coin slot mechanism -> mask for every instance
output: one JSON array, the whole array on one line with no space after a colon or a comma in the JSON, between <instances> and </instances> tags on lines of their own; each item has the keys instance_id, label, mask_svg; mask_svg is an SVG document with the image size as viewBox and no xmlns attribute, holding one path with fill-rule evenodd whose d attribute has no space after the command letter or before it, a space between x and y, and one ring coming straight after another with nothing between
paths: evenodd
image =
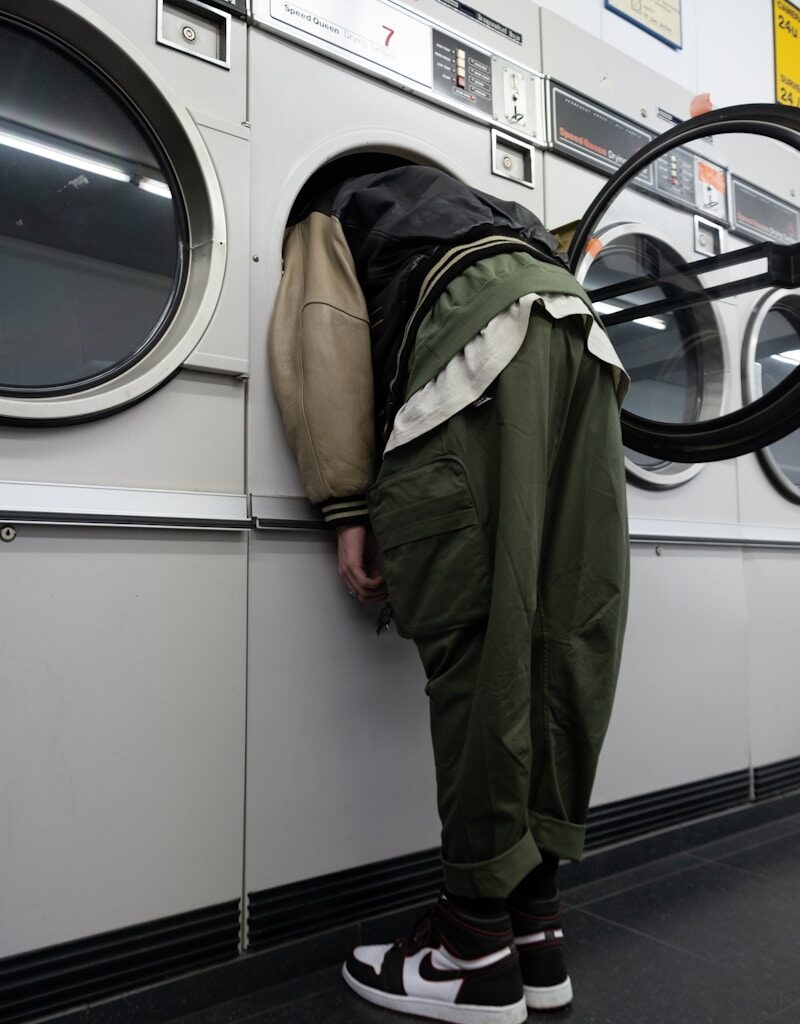
<instances>
[{"instance_id":1,"label":"coin slot mechanism","mask_svg":"<svg viewBox=\"0 0 800 1024\"><path fill-rule=\"evenodd\" d=\"M158 0L157 23L157 43L178 50L183 53L226 69L230 69L230 55L231 15L195 0Z\"/></svg>"},{"instance_id":2,"label":"coin slot mechanism","mask_svg":"<svg viewBox=\"0 0 800 1024\"><path fill-rule=\"evenodd\" d=\"M701 217L694 216L694 248L696 253L705 256L718 256L723 254L725 238L723 227L708 221Z\"/></svg>"},{"instance_id":3,"label":"coin slot mechanism","mask_svg":"<svg viewBox=\"0 0 800 1024\"><path fill-rule=\"evenodd\" d=\"M534 176L534 151L533 147L513 137L500 132L496 129L492 129L491 135L492 165L492 173L513 180L533 189L535 185Z\"/></svg>"}]
</instances>

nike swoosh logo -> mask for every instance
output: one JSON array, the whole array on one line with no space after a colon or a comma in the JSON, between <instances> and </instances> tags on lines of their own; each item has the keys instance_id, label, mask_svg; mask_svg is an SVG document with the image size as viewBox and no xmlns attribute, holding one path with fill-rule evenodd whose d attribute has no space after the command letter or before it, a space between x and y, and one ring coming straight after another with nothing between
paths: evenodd
<instances>
[{"instance_id":1,"label":"nike swoosh logo","mask_svg":"<svg viewBox=\"0 0 800 1024\"><path fill-rule=\"evenodd\" d=\"M447 982L463 979L469 971L462 970L441 970L435 967L432 962L432 954L430 951L422 960L419 965L418 970L419 975L423 980L431 982Z\"/></svg>"}]
</instances>

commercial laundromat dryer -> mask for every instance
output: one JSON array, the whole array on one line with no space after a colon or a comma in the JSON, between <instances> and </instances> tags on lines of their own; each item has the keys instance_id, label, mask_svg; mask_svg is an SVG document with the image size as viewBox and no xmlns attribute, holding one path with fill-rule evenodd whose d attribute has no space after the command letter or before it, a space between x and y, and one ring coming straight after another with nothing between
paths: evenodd
<instances>
[{"instance_id":1,"label":"commercial laundromat dryer","mask_svg":"<svg viewBox=\"0 0 800 1024\"><path fill-rule=\"evenodd\" d=\"M539 9L510 0L492 5L493 28L435 0L401 5L375 0L369 4L308 0L302 4L256 0L250 42L249 91L252 128L252 263L251 372L248 408L248 482L257 529L251 539L248 728L248 820L245 882L249 900L249 941L255 947L296 926L274 902L275 888L437 846L439 834L423 674L414 647L391 634L375 639L375 612L343 600L331 543L315 527L273 397L267 369L266 335L281 270L281 245L288 218L315 188L401 160L439 167L471 185L529 207L543 217L542 158L545 142L544 81L539 72ZM275 532L280 525L296 527L292 534Z\"/></svg>"},{"instance_id":2,"label":"commercial laundromat dryer","mask_svg":"<svg viewBox=\"0 0 800 1024\"><path fill-rule=\"evenodd\" d=\"M244 480L247 343L249 135L246 123L246 23L231 4L130 3L126 0L4 0L0 5L0 293L0 434L1 612L0 818L5 824L0 855L0 958L217 905L218 938L237 949L243 830L247 535L249 524ZM51 964L52 980L0 995L1 1006L44 1012L70 984Z\"/></svg>"},{"instance_id":3,"label":"commercial laundromat dryer","mask_svg":"<svg viewBox=\"0 0 800 1024\"><path fill-rule=\"evenodd\" d=\"M0 291L0 653L0 1006L18 1022L263 948L423 900L436 884L438 835L424 678L413 645L375 632L374 612L343 598L333 546L303 494L268 381L266 342L287 223L314 192L339 178L405 161L436 165L474 186L529 207L552 228L581 219L610 173L558 144L558 96L623 135L643 126L634 106L680 108L687 98L646 69L523 0L493 0L490 13L449 0L91 0L0 0ZM754 584L775 551L746 551L758 532L738 514L745 495L735 461L704 466L699 434L739 404L739 330L734 299L637 314L665 296L650 281L640 293L607 295L604 316L618 320L642 420L625 426L671 436L650 405L685 416L692 443L664 452L649 442L629 451L635 588L620 696L595 793L596 842L611 842L748 800L753 762L748 747L798 760L800 745L775 725L768 701L779 694L788 720L792 703L777 672L794 642L781 634L761 701L749 665L769 647L772 607L756 604ZM673 280L676 261L702 258L693 243L723 247L731 210L696 210L634 186L573 256L589 287L614 292L643 252ZM713 185L733 164L722 144L692 141ZM659 358L654 336L671 336L675 360ZM791 389L768 398L764 408L785 413ZM784 546L798 548L793 529L782 523ZM736 452L759 447L752 431Z\"/></svg>"}]
</instances>

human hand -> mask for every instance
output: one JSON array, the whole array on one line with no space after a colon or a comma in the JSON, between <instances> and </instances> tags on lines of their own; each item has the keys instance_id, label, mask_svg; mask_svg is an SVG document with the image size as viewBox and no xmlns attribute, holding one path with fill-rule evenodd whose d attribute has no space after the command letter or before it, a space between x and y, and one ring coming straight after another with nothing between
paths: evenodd
<instances>
[{"instance_id":1,"label":"human hand","mask_svg":"<svg viewBox=\"0 0 800 1024\"><path fill-rule=\"evenodd\" d=\"M374 534L365 523L337 527L338 559L339 563L338 572L350 592L356 596L363 603L379 603L387 600L387 590L385 580L378 570Z\"/></svg>"}]
</instances>

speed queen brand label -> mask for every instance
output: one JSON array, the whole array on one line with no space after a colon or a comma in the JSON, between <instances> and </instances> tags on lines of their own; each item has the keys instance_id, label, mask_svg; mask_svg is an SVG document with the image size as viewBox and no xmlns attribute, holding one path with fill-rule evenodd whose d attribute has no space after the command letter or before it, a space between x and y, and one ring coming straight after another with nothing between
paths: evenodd
<instances>
[{"instance_id":1,"label":"speed queen brand label","mask_svg":"<svg viewBox=\"0 0 800 1024\"><path fill-rule=\"evenodd\" d=\"M430 89L433 85L431 28L425 23L399 9L380 0L303 0L299 4L287 0L269 0L269 14L272 19L292 28L298 32L385 68ZM264 0L254 2L254 14L256 18L265 5Z\"/></svg>"}]
</instances>

